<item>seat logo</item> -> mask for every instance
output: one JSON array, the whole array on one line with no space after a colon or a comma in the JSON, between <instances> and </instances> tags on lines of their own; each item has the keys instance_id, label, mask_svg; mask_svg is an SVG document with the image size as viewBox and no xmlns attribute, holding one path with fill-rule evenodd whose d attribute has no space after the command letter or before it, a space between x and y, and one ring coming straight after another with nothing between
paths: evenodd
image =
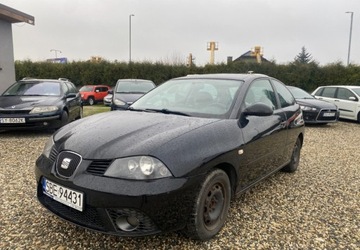
<instances>
[{"instance_id":1,"label":"seat logo","mask_svg":"<svg viewBox=\"0 0 360 250\"><path fill-rule=\"evenodd\" d=\"M69 165L70 165L71 159L67 158L64 158L61 164L61 168L66 169L68 169Z\"/></svg>"}]
</instances>

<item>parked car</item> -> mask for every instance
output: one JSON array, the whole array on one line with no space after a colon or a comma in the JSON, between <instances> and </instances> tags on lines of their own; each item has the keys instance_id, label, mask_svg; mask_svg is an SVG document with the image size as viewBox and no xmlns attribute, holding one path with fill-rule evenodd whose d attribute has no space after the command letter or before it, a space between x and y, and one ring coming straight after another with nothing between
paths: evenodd
<instances>
[{"instance_id":1,"label":"parked car","mask_svg":"<svg viewBox=\"0 0 360 250\"><path fill-rule=\"evenodd\" d=\"M98 102L103 102L104 97L109 93L107 92L111 89L109 86L105 85L86 85L82 87L81 87L79 91L81 94L81 98L83 102L89 104L89 105L93 105L97 103Z\"/></svg>"},{"instance_id":2,"label":"parked car","mask_svg":"<svg viewBox=\"0 0 360 250\"><path fill-rule=\"evenodd\" d=\"M335 104L338 108L340 112L340 118L354 120L360 123L360 86L353 86L347 85L349 86L322 86L317 88L312 94L315 98L329 102Z\"/></svg>"},{"instance_id":3,"label":"parked car","mask_svg":"<svg viewBox=\"0 0 360 250\"><path fill-rule=\"evenodd\" d=\"M73 83L66 79L60 77L58 80L46 79L39 79L25 78L11 85L0 97L0 130L25 129L56 129L68 123L73 120L81 118L83 113L80 95Z\"/></svg>"},{"instance_id":4,"label":"parked car","mask_svg":"<svg viewBox=\"0 0 360 250\"><path fill-rule=\"evenodd\" d=\"M36 161L37 198L43 206L61 218L90 229L121 236L132 236L149 235L174 230L182 230L193 239L208 240L220 231L226 220L231 199L278 170L293 172L298 168L301 148L304 138L304 123L300 106L286 87L279 80L260 74L210 74L208 75L191 75L170 80L144 95L123 112L107 112L93 115L64 127L53 135L46 144L43 152ZM96 144L89 135L89 128L96 136Z\"/></svg>"},{"instance_id":5,"label":"parked car","mask_svg":"<svg viewBox=\"0 0 360 250\"><path fill-rule=\"evenodd\" d=\"M119 79L117 82L115 87L113 91L113 97L111 106L111 110L122 110L126 109L135 101L143 95L155 87L155 83L149 80L139 79Z\"/></svg>"},{"instance_id":6,"label":"parked car","mask_svg":"<svg viewBox=\"0 0 360 250\"><path fill-rule=\"evenodd\" d=\"M105 106L111 106L112 100L113 95L111 90L109 91L112 93L109 93L104 97L103 102Z\"/></svg>"},{"instance_id":7,"label":"parked car","mask_svg":"<svg viewBox=\"0 0 360 250\"><path fill-rule=\"evenodd\" d=\"M299 103L303 113L305 123L312 124L316 123L317 124L326 124L330 122L337 122L339 117L339 111L336 105L325 101L319 100L315 98L307 92L297 87L291 86L287 86L290 91L293 95L298 103Z\"/></svg>"}]
</instances>

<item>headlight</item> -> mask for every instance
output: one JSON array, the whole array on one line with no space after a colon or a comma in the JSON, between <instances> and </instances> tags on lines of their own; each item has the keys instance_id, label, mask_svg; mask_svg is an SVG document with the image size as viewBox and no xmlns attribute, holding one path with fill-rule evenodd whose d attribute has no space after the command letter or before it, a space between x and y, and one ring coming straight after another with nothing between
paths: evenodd
<instances>
[{"instance_id":1,"label":"headlight","mask_svg":"<svg viewBox=\"0 0 360 250\"><path fill-rule=\"evenodd\" d=\"M46 143L43 150L42 154L48 158L50 157L50 153L54 144L54 141L52 136L51 136Z\"/></svg>"},{"instance_id":2,"label":"headlight","mask_svg":"<svg viewBox=\"0 0 360 250\"><path fill-rule=\"evenodd\" d=\"M144 180L145 179L156 179L168 177L171 177L172 175L166 166L162 162L155 158L147 156L138 156L136 157L131 157L127 158L117 159L113 162L107 170L104 175L106 176L119 178Z\"/></svg>"},{"instance_id":3,"label":"headlight","mask_svg":"<svg viewBox=\"0 0 360 250\"><path fill-rule=\"evenodd\" d=\"M49 112L53 112L58 110L58 107L56 106L37 106L39 107L34 107L30 112L30 114L43 113Z\"/></svg>"},{"instance_id":4,"label":"headlight","mask_svg":"<svg viewBox=\"0 0 360 250\"><path fill-rule=\"evenodd\" d=\"M316 108L303 105L300 105L301 109L305 111L316 111L317 109Z\"/></svg>"},{"instance_id":5,"label":"headlight","mask_svg":"<svg viewBox=\"0 0 360 250\"><path fill-rule=\"evenodd\" d=\"M125 102L118 99L115 99L114 102L114 104L118 106L123 106L127 104Z\"/></svg>"}]
</instances>

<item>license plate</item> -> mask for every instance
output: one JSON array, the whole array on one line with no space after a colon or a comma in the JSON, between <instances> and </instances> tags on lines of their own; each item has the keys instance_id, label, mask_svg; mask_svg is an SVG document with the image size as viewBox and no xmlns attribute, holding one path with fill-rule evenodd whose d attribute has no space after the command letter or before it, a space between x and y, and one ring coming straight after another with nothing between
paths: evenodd
<instances>
[{"instance_id":1,"label":"license plate","mask_svg":"<svg viewBox=\"0 0 360 250\"><path fill-rule=\"evenodd\" d=\"M25 118L0 118L0 123L25 123Z\"/></svg>"},{"instance_id":2,"label":"license plate","mask_svg":"<svg viewBox=\"0 0 360 250\"><path fill-rule=\"evenodd\" d=\"M84 194L81 192L76 191L50 181L44 178L43 177L42 184L43 193L53 199L63 204L73 208L79 211L83 211L83 200Z\"/></svg>"},{"instance_id":3,"label":"license plate","mask_svg":"<svg viewBox=\"0 0 360 250\"><path fill-rule=\"evenodd\" d=\"M335 113L334 112L330 112L328 113L324 113L323 116L326 117L331 117L335 116Z\"/></svg>"}]
</instances>

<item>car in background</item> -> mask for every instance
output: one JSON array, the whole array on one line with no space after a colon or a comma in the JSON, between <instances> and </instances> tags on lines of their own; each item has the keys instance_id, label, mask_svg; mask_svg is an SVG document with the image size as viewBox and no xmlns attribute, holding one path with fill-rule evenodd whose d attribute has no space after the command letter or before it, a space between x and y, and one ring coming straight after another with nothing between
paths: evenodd
<instances>
[{"instance_id":1,"label":"car in background","mask_svg":"<svg viewBox=\"0 0 360 250\"><path fill-rule=\"evenodd\" d=\"M312 94L315 98L329 102L335 104L338 108L340 112L340 118L354 120L360 123L360 86L342 85L332 86L321 86L316 89Z\"/></svg>"},{"instance_id":2,"label":"car in background","mask_svg":"<svg viewBox=\"0 0 360 250\"><path fill-rule=\"evenodd\" d=\"M112 100L113 95L111 90L109 90L110 94L109 92L103 99L103 102L105 106L111 106Z\"/></svg>"},{"instance_id":3,"label":"car in background","mask_svg":"<svg viewBox=\"0 0 360 250\"><path fill-rule=\"evenodd\" d=\"M137 79L119 79L117 82L115 87L112 92L113 96L111 106L111 110L124 110L128 108L131 104L143 95L157 86L151 80Z\"/></svg>"},{"instance_id":4,"label":"car in background","mask_svg":"<svg viewBox=\"0 0 360 250\"><path fill-rule=\"evenodd\" d=\"M0 130L25 129L56 129L61 127L73 120L81 118L83 114L83 110L80 95L74 84L65 78L60 78L56 80L50 79L42 79L24 78L10 86L0 97Z\"/></svg>"},{"instance_id":5,"label":"car in background","mask_svg":"<svg viewBox=\"0 0 360 250\"><path fill-rule=\"evenodd\" d=\"M86 86L82 86L79 91L80 92L82 101L87 104L92 105L96 104L98 102L103 102L104 97L107 95L109 90L111 90L111 87L106 85L84 85Z\"/></svg>"},{"instance_id":6,"label":"car in background","mask_svg":"<svg viewBox=\"0 0 360 250\"><path fill-rule=\"evenodd\" d=\"M292 86L287 86L288 88L295 98L298 104L300 104L301 110L302 108L305 123L312 124L316 123L317 124L326 124L332 122L337 122L339 117L339 111L336 105L325 101L319 100L315 98L307 92L300 88Z\"/></svg>"},{"instance_id":7,"label":"car in background","mask_svg":"<svg viewBox=\"0 0 360 250\"><path fill-rule=\"evenodd\" d=\"M304 136L304 123L300 106L286 87L279 81L263 74L209 74L205 75L191 75L170 80L147 93L122 112L106 112L93 115L64 127L50 137L36 163L35 173L37 185L37 198L44 207L61 218L90 229L120 236L141 236L176 230L180 230L193 239L208 240L219 232L227 219L230 201L276 171L295 172L298 168ZM96 138L89 136L89 129Z\"/></svg>"}]
</instances>

